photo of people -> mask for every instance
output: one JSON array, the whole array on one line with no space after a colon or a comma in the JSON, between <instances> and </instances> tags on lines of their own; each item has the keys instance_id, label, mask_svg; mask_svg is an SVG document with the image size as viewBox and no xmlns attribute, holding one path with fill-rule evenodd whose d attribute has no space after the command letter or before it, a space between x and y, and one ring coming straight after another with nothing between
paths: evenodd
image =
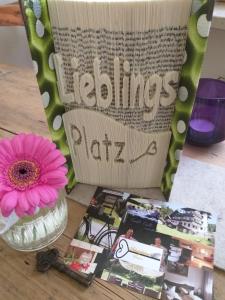
<instances>
[{"instance_id":1,"label":"photo of people","mask_svg":"<svg viewBox=\"0 0 225 300\"><path fill-rule=\"evenodd\" d=\"M181 243L178 239L174 239L173 237L156 232L150 230L148 233L144 232L144 241L143 238L143 234L142 230L135 230L131 223L129 223L129 230L133 229L132 230L132 239L137 241L143 243L153 246L157 248L162 249L162 258L161 262L160 271L165 272L177 273L182 276L187 276L192 257L192 249L190 245L187 246ZM127 232L127 223L122 223L118 231L117 238L113 246L118 244L118 240Z\"/></svg>"},{"instance_id":2,"label":"photo of people","mask_svg":"<svg viewBox=\"0 0 225 300\"><path fill-rule=\"evenodd\" d=\"M130 228L124 232L120 228L118 236L112 248L112 254L106 264L102 274L101 279L118 285L144 295L153 297L160 299L161 296L164 273L161 267L163 265L164 257L164 249L162 245L157 244L157 246L153 244L144 244L139 242L135 239L133 230Z\"/></svg>"},{"instance_id":3,"label":"photo of people","mask_svg":"<svg viewBox=\"0 0 225 300\"><path fill-rule=\"evenodd\" d=\"M168 254L168 252L167 248L162 245L162 240L160 236L159 235L155 235L157 236L154 239L154 244L153 242L152 246L162 249L163 251L162 259L161 264L160 270L163 272L165 272L166 263L166 259Z\"/></svg>"},{"instance_id":4,"label":"photo of people","mask_svg":"<svg viewBox=\"0 0 225 300\"><path fill-rule=\"evenodd\" d=\"M130 228L124 233L126 234L121 234L118 238L114 243L111 250L113 254L115 251L115 250L117 247L119 240L121 240L123 238L131 240L136 240L133 237L134 232L132 228Z\"/></svg>"}]
</instances>

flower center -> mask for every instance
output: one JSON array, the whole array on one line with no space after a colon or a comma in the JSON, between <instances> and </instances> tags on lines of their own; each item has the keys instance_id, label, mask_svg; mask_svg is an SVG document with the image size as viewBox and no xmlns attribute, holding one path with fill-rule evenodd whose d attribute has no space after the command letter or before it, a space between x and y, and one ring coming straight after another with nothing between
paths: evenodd
<instances>
[{"instance_id":1,"label":"flower center","mask_svg":"<svg viewBox=\"0 0 225 300\"><path fill-rule=\"evenodd\" d=\"M23 190L36 184L37 183L40 176L40 168L38 164L34 161L26 160L15 161L9 168L8 171L8 177L10 182L12 186L20 190Z\"/></svg>"}]
</instances>

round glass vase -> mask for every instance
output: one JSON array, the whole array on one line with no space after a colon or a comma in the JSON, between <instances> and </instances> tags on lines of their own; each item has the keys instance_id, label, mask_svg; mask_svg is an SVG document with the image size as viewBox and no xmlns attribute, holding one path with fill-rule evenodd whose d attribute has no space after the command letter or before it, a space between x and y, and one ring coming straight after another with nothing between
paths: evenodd
<instances>
[{"instance_id":1,"label":"round glass vase","mask_svg":"<svg viewBox=\"0 0 225 300\"><path fill-rule=\"evenodd\" d=\"M63 232L67 224L68 214L67 203L65 197L65 192L61 192L55 206L52 208L41 208L38 213L33 216L27 216L20 219L5 232L1 236L9 246L17 250L22 251L33 251L41 249L47 246L55 241Z\"/></svg>"}]
</instances>

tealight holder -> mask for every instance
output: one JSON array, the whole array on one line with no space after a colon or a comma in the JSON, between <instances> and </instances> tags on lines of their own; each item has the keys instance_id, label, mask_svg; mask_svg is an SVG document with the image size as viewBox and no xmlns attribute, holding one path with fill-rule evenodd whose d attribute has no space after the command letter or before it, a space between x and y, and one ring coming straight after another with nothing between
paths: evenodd
<instances>
[{"instance_id":1,"label":"tealight holder","mask_svg":"<svg viewBox=\"0 0 225 300\"><path fill-rule=\"evenodd\" d=\"M215 79L205 78L201 78L199 84L194 107L190 121L187 135L187 139L188 143L198 146L207 146L223 141L225 138L225 82L221 80Z\"/></svg>"}]
</instances>

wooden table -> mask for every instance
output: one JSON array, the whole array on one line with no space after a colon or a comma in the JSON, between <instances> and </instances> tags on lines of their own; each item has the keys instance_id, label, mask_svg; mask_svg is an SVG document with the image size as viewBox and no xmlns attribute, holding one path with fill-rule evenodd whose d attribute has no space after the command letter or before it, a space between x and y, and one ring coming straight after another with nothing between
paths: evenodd
<instances>
[{"instance_id":1,"label":"wooden table","mask_svg":"<svg viewBox=\"0 0 225 300\"><path fill-rule=\"evenodd\" d=\"M45 274L41 274L35 271L35 253L23 253L15 251L8 247L3 240L0 239L0 300L53 300L96 299L100 300L105 299L149 299L149 297L139 295L97 279L94 282L91 287L85 288L81 285L52 269L51 271ZM12 136L20 132L32 132L49 137L49 134L43 109L41 103L41 99L36 80L32 69L23 69L12 66L0 65L0 138ZM67 248L77 228L86 209L85 207L71 200L68 200L69 212L69 220L68 225L64 233L54 244L63 253ZM206 149L202 149L189 146L185 146L184 153L191 157L225 167L225 143L221 143L212 147ZM225 273L216 268L215 273L215 300L225 299Z\"/></svg>"}]
</instances>

